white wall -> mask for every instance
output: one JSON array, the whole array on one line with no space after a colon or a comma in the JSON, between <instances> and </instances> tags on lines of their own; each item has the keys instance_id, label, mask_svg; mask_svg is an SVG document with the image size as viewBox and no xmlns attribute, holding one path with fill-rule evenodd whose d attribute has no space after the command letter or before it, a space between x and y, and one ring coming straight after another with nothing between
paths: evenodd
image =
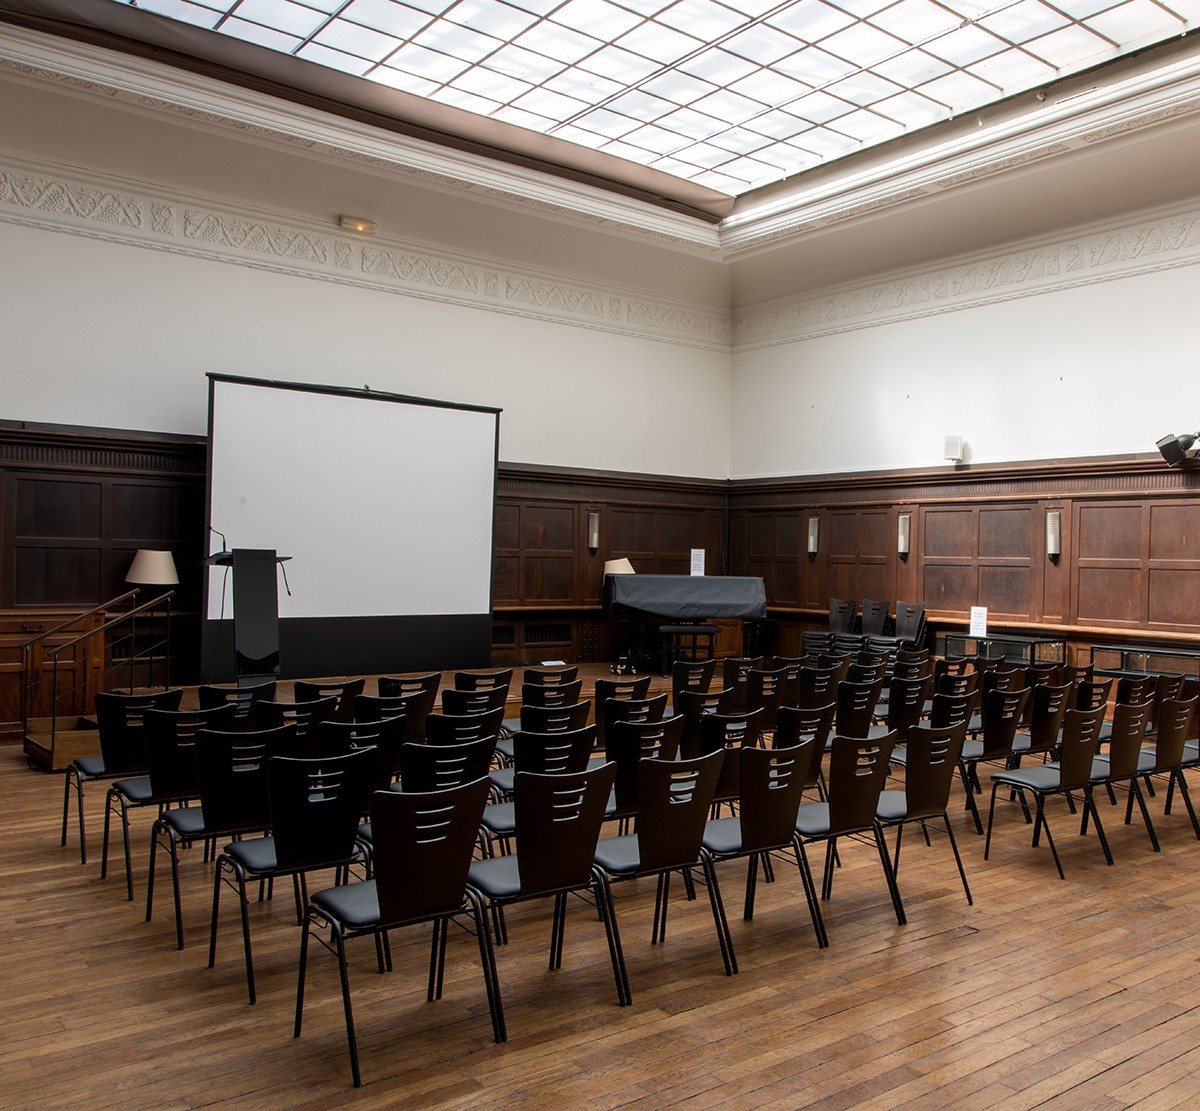
<instances>
[{"instance_id":1,"label":"white wall","mask_svg":"<svg viewBox=\"0 0 1200 1111\"><path fill-rule=\"evenodd\" d=\"M722 478L728 473L729 354L357 287L0 222L0 258L4 259L0 313L4 337L3 418L184 433L206 432L207 371L378 389L503 408L500 454L507 461Z\"/></svg>"},{"instance_id":2,"label":"white wall","mask_svg":"<svg viewBox=\"0 0 1200 1111\"><path fill-rule=\"evenodd\" d=\"M1200 429L1200 374L1197 370L1196 308L1200 285L1200 265L1194 264L1043 292L909 319L863 326L739 352L735 357L731 468L732 478L942 465L943 437L962 434L968 444L968 463L1148 452L1162 435Z\"/></svg>"}]
</instances>

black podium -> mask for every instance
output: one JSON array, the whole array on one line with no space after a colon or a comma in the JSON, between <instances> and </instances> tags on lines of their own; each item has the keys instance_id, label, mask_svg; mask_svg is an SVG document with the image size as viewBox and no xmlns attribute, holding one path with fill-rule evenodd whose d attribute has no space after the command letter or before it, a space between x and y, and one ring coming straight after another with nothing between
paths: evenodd
<instances>
[{"instance_id":1,"label":"black podium","mask_svg":"<svg viewBox=\"0 0 1200 1111\"><path fill-rule=\"evenodd\" d=\"M234 675L239 684L277 678L280 673L280 642L278 600L277 568L292 557L279 555L272 549L235 549L230 552L221 552L207 558L203 563L214 566L231 568L234 620Z\"/></svg>"}]
</instances>

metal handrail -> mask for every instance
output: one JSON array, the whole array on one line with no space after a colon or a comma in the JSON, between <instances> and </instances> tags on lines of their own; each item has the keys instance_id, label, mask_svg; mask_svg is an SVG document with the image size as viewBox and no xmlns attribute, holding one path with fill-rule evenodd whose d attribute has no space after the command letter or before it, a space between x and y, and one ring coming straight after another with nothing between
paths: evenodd
<instances>
[{"instance_id":1,"label":"metal handrail","mask_svg":"<svg viewBox=\"0 0 1200 1111\"><path fill-rule=\"evenodd\" d=\"M41 633L22 644L22 649L28 649L40 641L57 633L73 624L86 618L98 612L109 608L138 594L140 588L133 588L125 593L83 612L74 615L54 628Z\"/></svg>"},{"instance_id":2,"label":"metal handrail","mask_svg":"<svg viewBox=\"0 0 1200 1111\"><path fill-rule=\"evenodd\" d=\"M59 654L104 633L121 624L130 623L130 639L132 644L136 636L136 619L139 614L162 607L166 610L167 630L165 642L166 673L164 677L164 690L169 679L170 600L177 592L170 590L155 598L124 612L44 653L45 657L53 662L52 686L51 745L55 742L57 735L59 692ZM86 703L88 679L88 649L85 645L81 662L83 696ZM131 691L133 687L134 669L137 657L131 652L129 659ZM101 606L88 612L94 613L107 607ZM131 591L116 602L138 592ZM27 731L28 721L26 716L25 725Z\"/></svg>"},{"instance_id":3,"label":"metal handrail","mask_svg":"<svg viewBox=\"0 0 1200 1111\"><path fill-rule=\"evenodd\" d=\"M92 630L83 633L73 639L46 652L47 657L55 657L60 652L134 617L141 612L153 608L174 596L176 592L172 590L123 613Z\"/></svg>"},{"instance_id":4,"label":"metal handrail","mask_svg":"<svg viewBox=\"0 0 1200 1111\"><path fill-rule=\"evenodd\" d=\"M34 647L44 640L59 633L96 613L107 609L137 595L141 589L136 587L120 595L80 613L75 614L52 628L36 635L20 645L23 680L21 694L21 712L22 734L27 733L32 692L40 683L40 677L33 667Z\"/></svg>"}]
</instances>

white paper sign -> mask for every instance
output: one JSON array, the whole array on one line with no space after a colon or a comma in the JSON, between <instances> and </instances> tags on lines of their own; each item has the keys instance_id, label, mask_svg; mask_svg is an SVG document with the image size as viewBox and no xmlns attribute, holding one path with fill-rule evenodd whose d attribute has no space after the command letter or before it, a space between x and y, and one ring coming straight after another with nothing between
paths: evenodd
<instances>
[{"instance_id":1,"label":"white paper sign","mask_svg":"<svg viewBox=\"0 0 1200 1111\"><path fill-rule=\"evenodd\" d=\"M694 576L703 576L705 573L705 549L691 549L690 568L690 574Z\"/></svg>"},{"instance_id":2,"label":"white paper sign","mask_svg":"<svg viewBox=\"0 0 1200 1111\"><path fill-rule=\"evenodd\" d=\"M981 606L972 606L970 610L970 622L969 635L972 637L987 637L987 607Z\"/></svg>"}]
</instances>

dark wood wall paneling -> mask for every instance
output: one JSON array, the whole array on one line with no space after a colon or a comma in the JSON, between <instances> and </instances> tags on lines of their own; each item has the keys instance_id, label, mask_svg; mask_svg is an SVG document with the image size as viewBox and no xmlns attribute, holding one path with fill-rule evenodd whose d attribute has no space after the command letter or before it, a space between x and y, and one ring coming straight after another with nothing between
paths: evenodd
<instances>
[{"instance_id":1,"label":"dark wood wall paneling","mask_svg":"<svg viewBox=\"0 0 1200 1111\"><path fill-rule=\"evenodd\" d=\"M494 583L496 662L564 658L587 661L611 658L613 630L601 609L604 561L627 556L641 573L688 573L692 548L706 549L708 572L762 575L777 629L776 651L791 652L805 627L821 627L829 596L924 601L934 622L962 623L971 605L987 605L993 624L1065 630L1078 645L1143 635L1185 641L1200 633L1200 466L1167 469L1155 455L1121 458L879 474L803 477L734 483L502 464L498 478ZM195 615L200 603L205 447L202 439L0 422L0 608L94 605L125 590L124 573L139 546L173 550L181 577L178 610ZM1045 513L1062 512L1062 556L1055 562L1045 552ZM903 560L895 550L899 514L911 513L911 553ZM594 554L587 549L588 511L600 514L600 545ZM811 560L805 552L809 517L819 521L819 551Z\"/></svg>"},{"instance_id":2,"label":"dark wood wall paneling","mask_svg":"<svg viewBox=\"0 0 1200 1111\"><path fill-rule=\"evenodd\" d=\"M198 612L200 603L205 454L205 441L189 437L40 425L0 421L0 609L46 613L63 607L85 610L119 596L131 588L124 578L138 548L171 550L181 579L173 604L172 648L174 677L190 676L198 664ZM160 593L156 587L142 587L138 601L148 601ZM61 615L45 626L66 618Z\"/></svg>"},{"instance_id":3,"label":"dark wood wall paneling","mask_svg":"<svg viewBox=\"0 0 1200 1111\"><path fill-rule=\"evenodd\" d=\"M584 472L501 464L498 482L494 592L494 658L497 663L566 658L589 663L614 655L613 630L603 615L603 567L607 560L626 557L640 573L688 573L692 548L705 548L709 574L722 572L725 484L604 472ZM588 513L599 513L599 548L593 553L587 547Z\"/></svg>"},{"instance_id":4,"label":"dark wood wall paneling","mask_svg":"<svg viewBox=\"0 0 1200 1111\"><path fill-rule=\"evenodd\" d=\"M1200 629L1200 467L1166 468L1159 456L1144 456L935 471L733 483L730 498L733 573L762 574L779 629L777 650L795 649L804 627L818 626L830 596L924 602L932 620L951 626L963 623L972 605L987 605L991 625L1047 629L1068 637L1079 653L1091 644L1141 637L1186 641ZM1045 546L1046 513L1052 510L1062 513L1061 557L1051 560ZM911 551L905 560L896 553L899 514L911 513ZM805 555L806 521L815 515L820 521L820 551L813 561Z\"/></svg>"}]
</instances>

